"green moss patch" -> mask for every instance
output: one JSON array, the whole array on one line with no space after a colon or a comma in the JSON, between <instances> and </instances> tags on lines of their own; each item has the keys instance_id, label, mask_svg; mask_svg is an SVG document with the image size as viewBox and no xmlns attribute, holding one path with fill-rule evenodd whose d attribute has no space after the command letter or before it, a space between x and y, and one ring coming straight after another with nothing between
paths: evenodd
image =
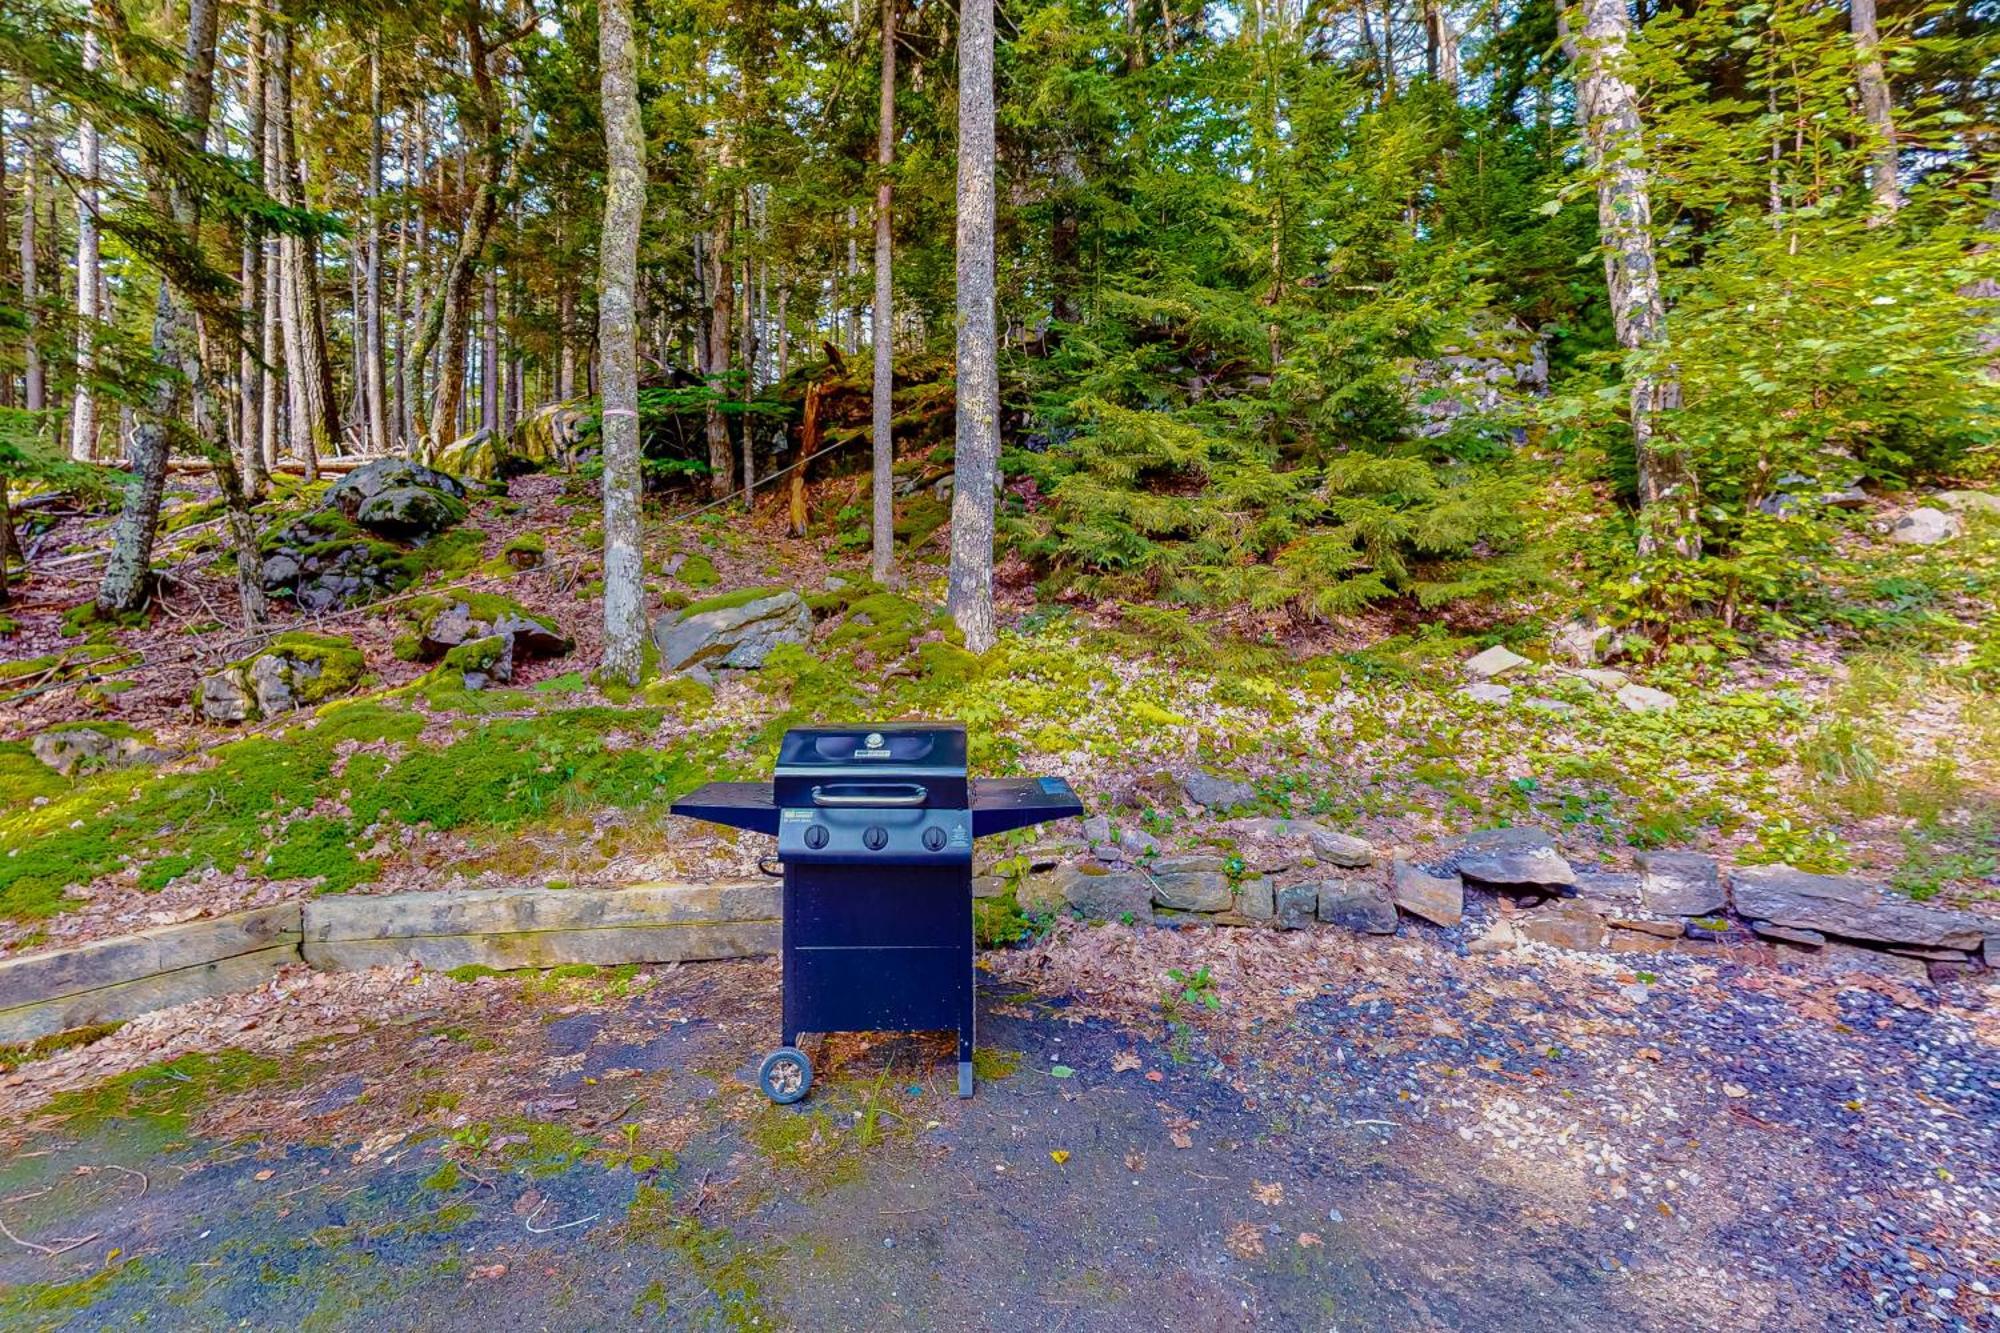
<instances>
[{"instance_id":1,"label":"green moss patch","mask_svg":"<svg viewBox=\"0 0 2000 1333\"><path fill-rule=\"evenodd\" d=\"M692 616L707 612L732 609L766 598L781 594L788 589L775 586L763 586L737 590L692 602L682 608L683 617Z\"/></svg>"},{"instance_id":2,"label":"green moss patch","mask_svg":"<svg viewBox=\"0 0 2000 1333\"><path fill-rule=\"evenodd\" d=\"M720 581L720 576L711 558L704 554L696 553L686 556L675 576L686 586L697 590L713 586Z\"/></svg>"}]
</instances>

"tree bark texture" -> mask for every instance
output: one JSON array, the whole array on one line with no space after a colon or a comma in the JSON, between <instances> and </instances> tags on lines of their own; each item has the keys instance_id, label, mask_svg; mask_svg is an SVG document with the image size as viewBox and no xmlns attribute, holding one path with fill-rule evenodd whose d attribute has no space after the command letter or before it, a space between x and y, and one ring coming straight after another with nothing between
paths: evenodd
<instances>
[{"instance_id":1,"label":"tree bark texture","mask_svg":"<svg viewBox=\"0 0 2000 1333\"><path fill-rule=\"evenodd\" d=\"M893 461L893 386L892 177L895 144L896 0L881 0L881 58L878 127L874 255L872 430L872 571L875 581L885 584L891 579L894 557Z\"/></svg>"},{"instance_id":2,"label":"tree bark texture","mask_svg":"<svg viewBox=\"0 0 2000 1333\"><path fill-rule=\"evenodd\" d=\"M376 45L369 52L370 136L367 190L366 257L364 280L363 377L369 450L378 455L389 450L389 425L385 391L381 277L382 240L381 215L383 148L382 80L378 28Z\"/></svg>"},{"instance_id":3,"label":"tree bark texture","mask_svg":"<svg viewBox=\"0 0 2000 1333\"><path fill-rule=\"evenodd\" d=\"M959 101L956 248L957 323L956 428L948 605L970 651L981 654L993 646L996 636L992 594L994 523L999 424L995 275L994 0L961 0L958 41Z\"/></svg>"},{"instance_id":4,"label":"tree bark texture","mask_svg":"<svg viewBox=\"0 0 2000 1333\"><path fill-rule=\"evenodd\" d=\"M1892 217L1901 206L1897 139L1890 91L1880 53L1875 0L1850 0L1850 29L1857 51L1856 79L1863 113L1875 135L1869 166L1870 191L1874 202L1873 222L1878 223Z\"/></svg>"},{"instance_id":5,"label":"tree bark texture","mask_svg":"<svg viewBox=\"0 0 2000 1333\"><path fill-rule=\"evenodd\" d=\"M640 680L644 631L640 504L641 484L638 431L635 287L639 238L645 195L643 145L630 0L602 0L599 23L602 114L605 127L608 183L600 249L598 336L602 391L604 577L605 675L636 685Z\"/></svg>"},{"instance_id":6,"label":"tree bark texture","mask_svg":"<svg viewBox=\"0 0 2000 1333\"><path fill-rule=\"evenodd\" d=\"M78 156L76 274L77 294L76 383L71 412L70 455L78 462L89 462L94 455L98 429L94 384L96 326L99 322L100 244L95 216L99 205L98 178L101 166L100 140L94 120L84 116L77 126ZM84 30L82 59L85 70L99 69L101 52L94 20Z\"/></svg>"},{"instance_id":7,"label":"tree bark texture","mask_svg":"<svg viewBox=\"0 0 2000 1333\"><path fill-rule=\"evenodd\" d=\"M1581 0L1582 34L1579 43L1565 14L1562 24L1564 44L1577 67L1577 91L1589 162L1595 174L1601 244L1617 336L1627 353L1650 349L1666 342L1667 327L1652 225L1649 170L1643 150L1643 130L1635 90L1623 70L1631 30L1624 0ZM1663 437L1663 424L1680 405L1681 387L1672 374L1654 370L1628 375L1640 508L1639 554L1645 558L1668 551L1690 560L1700 555L1697 478L1685 453Z\"/></svg>"}]
</instances>

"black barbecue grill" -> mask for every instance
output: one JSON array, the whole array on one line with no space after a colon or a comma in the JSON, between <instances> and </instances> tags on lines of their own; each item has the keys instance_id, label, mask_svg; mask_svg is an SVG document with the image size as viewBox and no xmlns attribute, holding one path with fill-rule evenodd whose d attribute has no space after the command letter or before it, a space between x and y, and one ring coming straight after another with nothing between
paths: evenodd
<instances>
[{"instance_id":1,"label":"black barbecue grill","mask_svg":"<svg viewBox=\"0 0 2000 1333\"><path fill-rule=\"evenodd\" d=\"M871 726L799 728L786 732L772 783L710 783L671 805L674 813L776 836L783 869L783 1044L761 1062L759 1082L774 1102L798 1101L811 1086L811 1063L799 1046L806 1032L955 1030L958 1037L959 1095L971 1096L974 1014L971 852L977 838L1083 812L1076 795L1063 779L968 779L966 731L958 724L896 723Z\"/></svg>"}]
</instances>

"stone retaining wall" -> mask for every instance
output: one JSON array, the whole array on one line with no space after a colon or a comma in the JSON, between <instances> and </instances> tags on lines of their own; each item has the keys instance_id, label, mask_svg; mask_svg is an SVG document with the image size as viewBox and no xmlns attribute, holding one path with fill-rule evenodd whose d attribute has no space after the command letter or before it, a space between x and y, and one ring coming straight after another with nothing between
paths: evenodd
<instances>
[{"instance_id":1,"label":"stone retaining wall","mask_svg":"<svg viewBox=\"0 0 2000 1333\"><path fill-rule=\"evenodd\" d=\"M743 957L774 952L779 942L779 892L775 881L710 885L648 884L613 890L532 889L331 897L274 905L0 962L0 1044L17 1044L73 1028L122 1020L187 1001L260 986L284 966L302 961L332 970L414 961L436 970L475 964L503 970L581 963L613 965Z\"/></svg>"}]
</instances>

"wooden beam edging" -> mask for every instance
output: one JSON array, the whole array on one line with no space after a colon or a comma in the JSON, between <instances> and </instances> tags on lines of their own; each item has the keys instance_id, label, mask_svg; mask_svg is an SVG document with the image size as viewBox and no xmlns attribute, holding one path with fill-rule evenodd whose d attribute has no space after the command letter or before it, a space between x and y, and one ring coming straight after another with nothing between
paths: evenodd
<instances>
[{"instance_id":1,"label":"wooden beam edging","mask_svg":"<svg viewBox=\"0 0 2000 1333\"><path fill-rule=\"evenodd\" d=\"M285 965L302 961L332 971L411 962L436 970L477 964L500 971L574 964L617 965L724 959L776 953L780 936L778 885L770 880L702 885L653 883L603 890L534 888L329 897L269 906L0 961L0 1045L17 1044L85 1025L124 1020L175 1004L263 985Z\"/></svg>"}]
</instances>

